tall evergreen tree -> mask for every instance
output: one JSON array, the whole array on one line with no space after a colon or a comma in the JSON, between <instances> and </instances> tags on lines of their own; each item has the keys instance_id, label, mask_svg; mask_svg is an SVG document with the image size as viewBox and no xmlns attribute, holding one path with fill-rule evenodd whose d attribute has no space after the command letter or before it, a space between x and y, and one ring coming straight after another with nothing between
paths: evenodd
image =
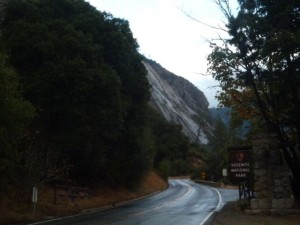
<instances>
[{"instance_id":1,"label":"tall evergreen tree","mask_svg":"<svg viewBox=\"0 0 300 225\"><path fill-rule=\"evenodd\" d=\"M207 151L207 155L206 162L207 164L205 169L212 180L217 181L221 180L222 176L222 169L228 167L227 164L228 147L230 146L232 137L229 134L228 128L220 118L218 118L214 129L213 135L210 139L210 143L211 143L209 148Z\"/></svg>"},{"instance_id":2,"label":"tall evergreen tree","mask_svg":"<svg viewBox=\"0 0 300 225\"><path fill-rule=\"evenodd\" d=\"M0 194L6 188L7 188L15 182L15 174L19 161L18 149L22 140L26 134L26 129L30 120L34 114L34 109L30 103L22 98L22 93L16 73L7 63L7 57L2 53L0 53L0 125L0 174L1 172L0 180Z\"/></svg>"},{"instance_id":3,"label":"tall evergreen tree","mask_svg":"<svg viewBox=\"0 0 300 225\"><path fill-rule=\"evenodd\" d=\"M284 157L291 171L292 176L291 179L295 197L300 201L300 162L299 157L300 151L299 147L300 139L300 109L299 105L300 87L299 69L300 61L300 2L296 0L287 1L239 0L239 10L236 16L232 15L226 0L216 0L227 17L228 21L227 24L228 32L231 37L228 41L224 41L222 45L215 45L212 52L209 57L210 69L215 79L220 81L222 91L218 97L224 105L230 106L247 119L250 119L269 131L277 134Z\"/></svg>"},{"instance_id":4,"label":"tall evergreen tree","mask_svg":"<svg viewBox=\"0 0 300 225\"><path fill-rule=\"evenodd\" d=\"M1 26L2 33L1 40L12 64L20 76L20 80L24 87L24 97L36 107L37 115L35 119L35 129L44 144L36 147L43 152L50 150L60 154L72 164L70 174L74 181L85 183L117 183L120 178L124 179L124 185L130 177L130 182L138 181L146 171L149 163L145 158L145 149L142 144L140 134L144 132L145 110L149 94L149 87L146 77L146 73L137 50L138 45L131 32L127 21L115 18L109 14L100 12L82 0L10 0L4 2L4 17Z\"/></svg>"}]
</instances>

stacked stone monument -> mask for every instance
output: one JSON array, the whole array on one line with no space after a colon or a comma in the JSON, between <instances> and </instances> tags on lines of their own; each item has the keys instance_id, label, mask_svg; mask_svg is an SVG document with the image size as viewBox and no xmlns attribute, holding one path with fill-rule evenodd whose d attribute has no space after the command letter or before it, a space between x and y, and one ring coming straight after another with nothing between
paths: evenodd
<instances>
[{"instance_id":1,"label":"stacked stone monument","mask_svg":"<svg viewBox=\"0 0 300 225\"><path fill-rule=\"evenodd\" d=\"M258 137L254 141L253 139L252 151L254 179L254 186L255 198L251 200L251 208L253 212L261 213L260 212L273 214L299 214L300 212L299 207L294 200L291 188L289 177L290 176L288 167L282 159L281 153L276 135L271 135Z\"/></svg>"}]
</instances>

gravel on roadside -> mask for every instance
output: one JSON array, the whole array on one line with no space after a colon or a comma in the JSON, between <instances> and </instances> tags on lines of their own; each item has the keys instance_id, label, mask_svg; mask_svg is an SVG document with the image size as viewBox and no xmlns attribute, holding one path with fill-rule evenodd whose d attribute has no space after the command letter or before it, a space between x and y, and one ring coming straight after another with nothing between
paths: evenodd
<instances>
[{"instance_id":1,"label":"gravel on roadside","mask_svg":"<svg viewBox=\"0 0 300 225\"><path fill-rule=\"evenodd\" d=\"M236 206L236 202L230 202L225 205L220 211L215 213L212 223L212 225L300 225L300 216L298 215L277 216L263 215L258 214L256 215L250 214L239 210Z\"/></svg>"}]
</instances>

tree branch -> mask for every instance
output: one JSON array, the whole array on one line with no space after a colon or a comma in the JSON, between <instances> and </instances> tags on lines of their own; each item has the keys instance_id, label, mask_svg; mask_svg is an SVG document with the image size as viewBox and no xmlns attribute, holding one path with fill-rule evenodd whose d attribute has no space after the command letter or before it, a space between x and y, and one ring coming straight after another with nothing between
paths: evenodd
<instances>
[{"instance_id":1,"label":"tree branch","mask_svg":"<svg viewBox=\"0 0 300 225\"><path fill-rule=\"evenodd\" d=\"M201 24L213 29L220 30L225 32L229 32L228 31L224 29L219 26L218 27L210 25L199 20L189 14L182 9L180 9L181 12L191 19Z\"/></svg>"}]
</instances>

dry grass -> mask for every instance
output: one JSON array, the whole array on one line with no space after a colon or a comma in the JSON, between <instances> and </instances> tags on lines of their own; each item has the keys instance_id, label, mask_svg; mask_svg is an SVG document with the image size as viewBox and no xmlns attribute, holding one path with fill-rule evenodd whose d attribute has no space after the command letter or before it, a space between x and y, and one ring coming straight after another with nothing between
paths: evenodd
<instances>
[{"instance_id":1,"label":"dry grass","mask_svg":"<svg viewBox=\"0 0 300 225\"><path fill-rule=\"evenodd\" d=\"M28 222L50 218L68 215L76 214L88 209L104 207L110 205L138 198L164 189L167 185L165 181L153 172L150 172L144 179L140 187L135 190L122 189L114 190L108 189L94 190L90 192L88 199L76 200L73 203L69 198L59 199L60 204L53 204L54 200L54 190L46 187L39 188L39 195L37 209L34 216L32 210L32 205L29 203L18 204L7 199L0 199L0 225L15 224L23 222Z\"/></svg>"},{"instance_id":2,"label":"dry grass","mask_svg":"<svg viewBox=\"0 0 300 225\"><path fill-rule=\"evenodd\" d=\"M135 190L122 189L116 190L107 189L96 191L92 193L93 197L87 200L81 200L78 204L81 210L106 206L111 205L130 200L142 197L158 191L164 190L167 186L166 182L161 178L153 172L150 172L144 179L140 187Z\"/></svg>"}]
</instances>

